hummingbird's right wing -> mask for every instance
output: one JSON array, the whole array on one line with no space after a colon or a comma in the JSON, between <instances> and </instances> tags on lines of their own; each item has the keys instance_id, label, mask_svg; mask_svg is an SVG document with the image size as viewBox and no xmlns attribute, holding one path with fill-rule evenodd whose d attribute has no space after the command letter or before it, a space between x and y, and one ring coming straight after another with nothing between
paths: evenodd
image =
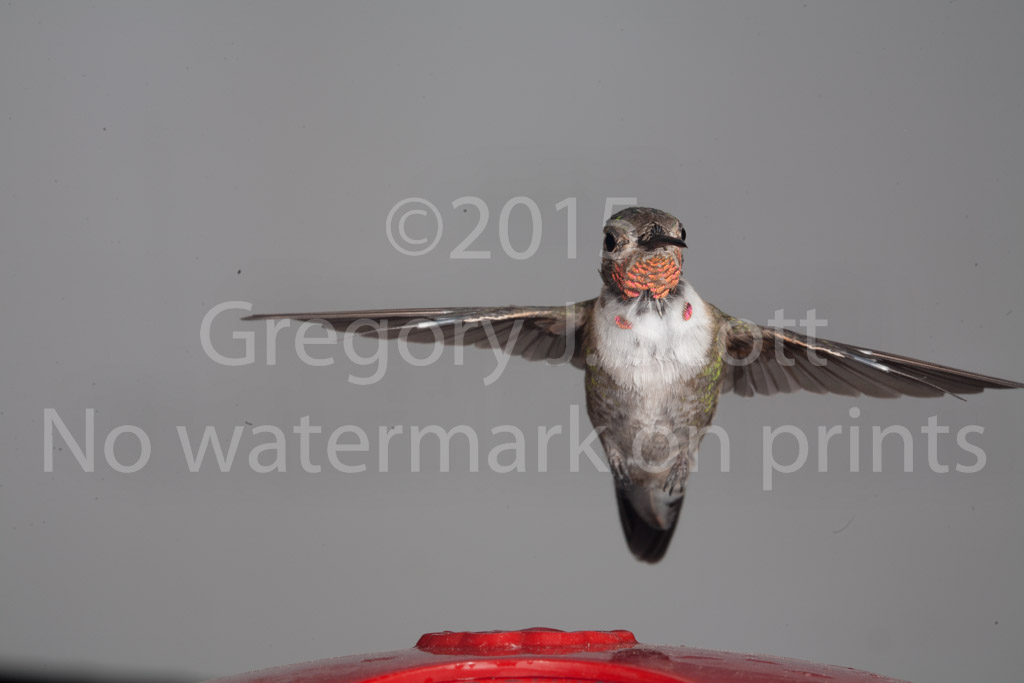
<instances>
[{"instance_id":1,"label":"hummingbird's right wing","mask_svg":"<svg viewBox=\"0 0 1024 683\"><path fill-rule=\"evenodd\" d=\"M348 332L370 337L399 338L413 342L486 347L500 346L508 352L532 360L549 360L554 364L568 362L579 368L585 367L583 348L583 331L595 299L556 307L526 307L514 306L479 308L470 307L393 309L311 313L261 314L247 316L242 320L289 319L320 322L339 332Z\"/></svg>"},{"instance_id":2,"label":"hummingbird's right wing","mask_svg":"<svg viewBox=\"0 0 1024 683\"><path fill-rule=\"evenodd\" d=\"M726 353L723 391L732 391L740 396L767 395L804 390L819 393L832 393L853 396L863 394L876 397L915 396L925 397L979 393L985 389L1024 388L1022 383L976 373L892 353L811 337L786 329L764 327L723 314L723 329Z\"/></svg>"}]
</instances>

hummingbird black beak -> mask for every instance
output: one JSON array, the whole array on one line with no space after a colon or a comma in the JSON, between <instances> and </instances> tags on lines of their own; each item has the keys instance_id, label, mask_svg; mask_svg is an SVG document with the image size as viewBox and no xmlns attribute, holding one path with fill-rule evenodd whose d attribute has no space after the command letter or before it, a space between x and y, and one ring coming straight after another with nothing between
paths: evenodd
<instances>
[{"instance_id":1,"label":"hummingbird black beak","mask_svg":"<svg viewBox=\"0 0 1024 683\"><path fill-rule=\"evenodd\" d=\"M650 251L664 246L674 246L682 248L686 248L687 246L684 240L680 238L668 235L661 234L659 235L653 235L643 242L643 246Z\"/></svg>"}]
</instances>

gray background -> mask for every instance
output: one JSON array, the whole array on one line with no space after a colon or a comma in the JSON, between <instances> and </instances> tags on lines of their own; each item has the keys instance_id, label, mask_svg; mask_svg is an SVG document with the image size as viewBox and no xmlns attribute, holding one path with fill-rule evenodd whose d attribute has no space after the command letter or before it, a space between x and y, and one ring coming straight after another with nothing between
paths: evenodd
<instances>
[{"instance_id":1,"label":"gray background","mask_svg":"<svg viewBox=\"0 0 1024 683\"><path fill-rule=\"evenodd\" d=\"M411 473L400 445L389 473L335 473L324 460L325 434L312 440L320 475L301 472L296 436L288 436L288 472L255 475L244 458L261 439L247 432L233 471L189 473L175 429L270 424L360 425L374 437L378 425L470 425L480 432L485 457L494 425L513 424L531 437L537 425L564 425L584 394L580 371L514 361L497 384L483 386L494 360L487 350L417 369L393 354L384 380L367 388L346 383L348 373L367 375L338 349L316 348L334 367L306 367L291 348L295 329L281 333L277 366L221 367L199 347L199 323L213 304L244 299L258 311L510 303L557 304L593 296L605 197L631 196L680 216L690 234L686 274L708 300L736 315L764 322L780 307L800 317L811 307L831 322L822 335L1021 380L1024 171L1024 6L1017 2L796 2L683 4L513 4L4 3L0 8L0 204L3 208L0 277L4 355L0 409L0 660L30 664L214 675L308 659L410 646L422 632L441 629L630 628L644 641L776 654L846 665L919 681L1016 680L1024 635L1022 393L991 393L969 399L723 398L717 423L729 432L733 471L721 474L713 459L693 477L680 529L664 562L652 567L635 562L624 546L607 473L568 473L567 439L552 440L550 473L469 473L465 446L456 439L453 472L438 472L436 444L424 447L424 472ZM845 425L827 475L809 466L761 491L761 427L786 424L814 433L819 425ZM390 207L405 197L430 198L446 220L442 242L427 256L407 257L390 246L383 226ZM932 473L919 429L933 414L953 431L977 423L988 464L979 474ZM43 409L54 408L80 439L87 407L96 409L97 470L85 474L63 447L53 473L43 473ZM916 431L914 473L900 473L897 441L885 448L887 471L850 473L843 457L851 424L860 426L866 464L872 424ZM503 204L519 194L533 198L543 211L542 248L524 262L503 255L496 225ZM120 424L138 425L153 439L152 461L140 473L119 475L102 458L103 438ZM486 200L491 222L472 248L493 250L489 261L449 258L477 219L450 204L466 194ZM566 196L579 198L579 257L567 259L566 215L553 207ZM219 349L232 351L231 330L262 330L223 317L213 328ZM947 434L939 440L942 463L973 462ZM517 249L527 244L527 211L517 208L509 225ZM117 449L131 463L130 436Z\"/></svg>"}]
</instances>

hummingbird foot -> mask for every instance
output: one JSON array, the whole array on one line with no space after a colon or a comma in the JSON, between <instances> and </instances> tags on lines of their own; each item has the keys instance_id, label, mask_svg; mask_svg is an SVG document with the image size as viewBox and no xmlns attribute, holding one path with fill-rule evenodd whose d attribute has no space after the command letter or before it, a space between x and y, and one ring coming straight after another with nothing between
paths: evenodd
<instances>
[{"instance_id":1,"label":"hummingbird foot","mask_svg":"<svg viewBox=\"0 0 1024 683\"><path fill-rule=\"evenodd\" d=\"M632 479L629 473L625 460L618 454L611 454L608 458L610 468L617 485L622 486L627 486L632 484Z\"/></svg>"},{"instance_id":2,"label":"hummingbird foot","mask_svg":"<svg viewBox=\"0 0 1024 683\"><path fill-rule=\"evenodd\" d=\"M687 458L681 457L672 467L662 487L663 491L670 495L682 494L685 488L685 484L689 473L689 464Z\"/></svg>"}]
</instances>

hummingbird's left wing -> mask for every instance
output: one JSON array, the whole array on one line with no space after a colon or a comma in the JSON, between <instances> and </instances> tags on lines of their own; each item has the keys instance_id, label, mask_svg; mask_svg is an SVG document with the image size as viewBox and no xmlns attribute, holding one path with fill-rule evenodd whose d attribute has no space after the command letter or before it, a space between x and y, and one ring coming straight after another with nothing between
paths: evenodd
<instances>
[{"instance_id":1,"label":"hummingbird's left wing","mask_svg":"<svg viewBox=\"0 0 1024 683\"><path fill-rule=\"evenodd\" d=\"M471 307L391 309L310 313L260 314L248 316L242 320L289 319L320 322L339 332L349 332L369 337L400 338L413 342L490 347L500 346L508 352L532 360L549 360L554 363L567 361L580 368L586 367L583 352L583 331L595 299L556 307L526 307L514 306L479 308Z\"/></svg>"},{"instance_id":2,"label":"hummingbird's left wing","mask_svg":"<svg viewBox=\"0 0 1024 683\"><path fill-rule=\"evenodd\" d=\"M979 393L985 389L1024 388L1022 383L984 375L895 354L811 337L786 329L763 327L722 314L726 353L723 391L731 390L738 395L787 393L800 390L856 396L893 397L904 395L925 397Z\"/></svg>"}]
</instances>

